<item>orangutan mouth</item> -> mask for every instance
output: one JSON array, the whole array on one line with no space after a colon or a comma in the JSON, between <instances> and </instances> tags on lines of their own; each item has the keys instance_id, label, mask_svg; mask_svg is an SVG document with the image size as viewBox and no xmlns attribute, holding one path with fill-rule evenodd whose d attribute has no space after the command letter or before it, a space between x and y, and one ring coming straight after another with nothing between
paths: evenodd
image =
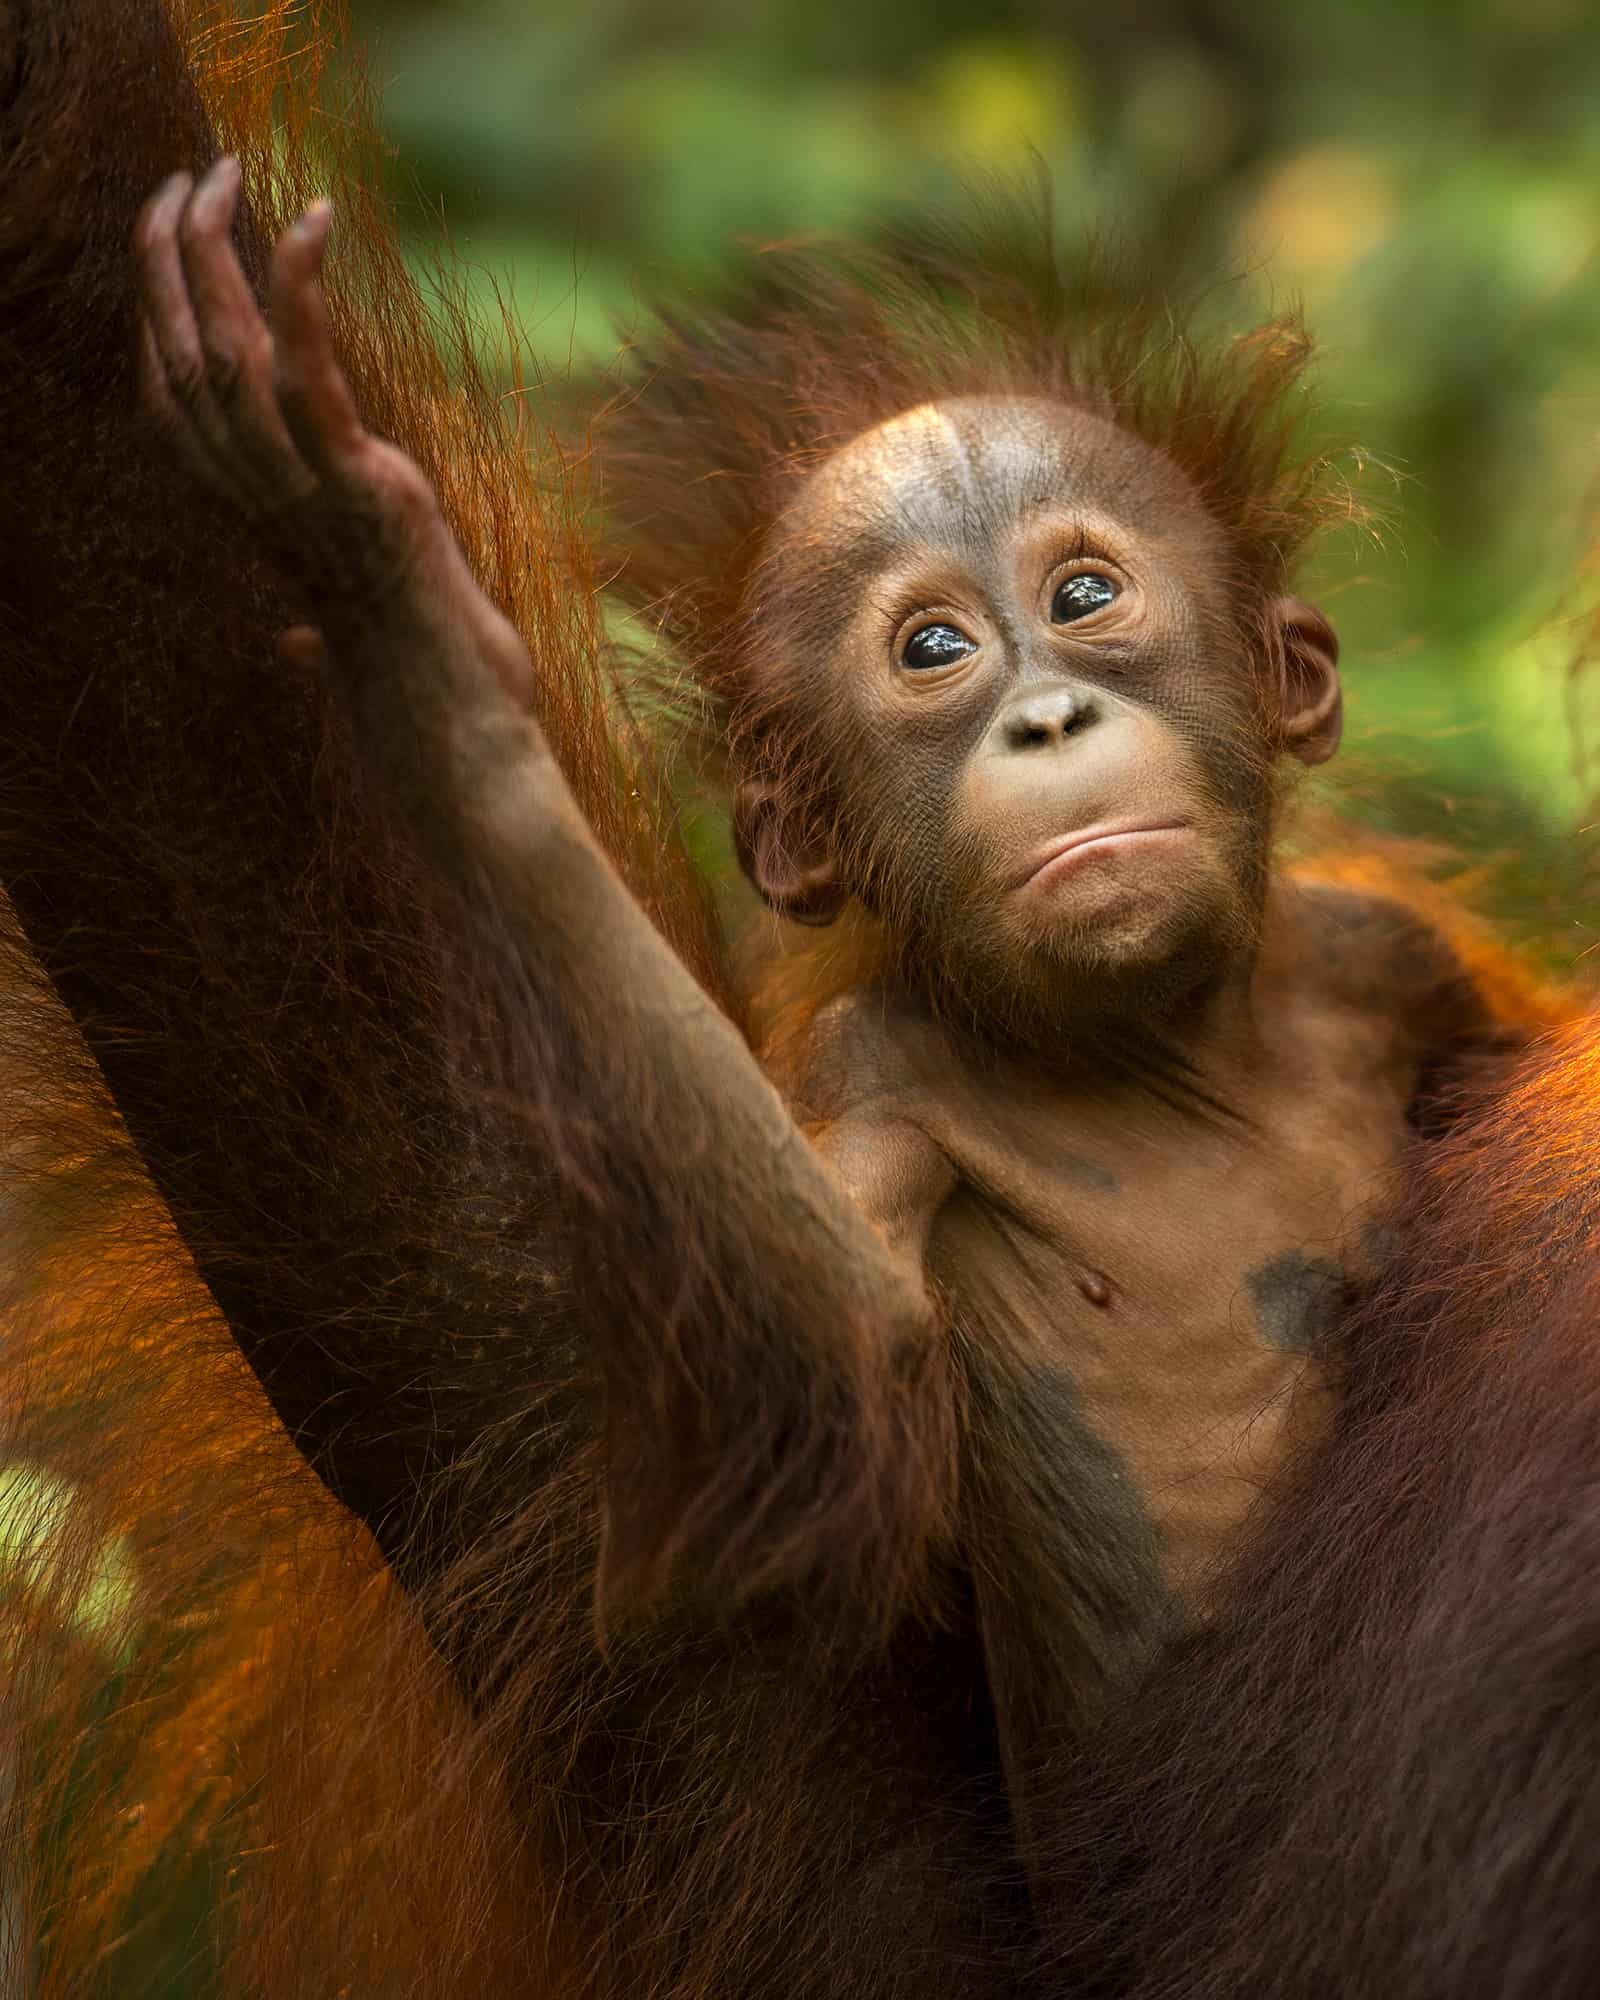
<instances>
[{"instance_id":1,"label":"orangutan mouth","mask_svg":"<svg viewBox=\"0 0 1600 2000\"><path fill-rule=\"evenodd\" d=\"M1033 886L1052 880L1076 864L1086 851L1116 849L1190 832L1185 823L1138 823L1120 824L1095 824L1061 836L1050 842L1032 863L1018 886Z\"/></svg>"}]
</instances>

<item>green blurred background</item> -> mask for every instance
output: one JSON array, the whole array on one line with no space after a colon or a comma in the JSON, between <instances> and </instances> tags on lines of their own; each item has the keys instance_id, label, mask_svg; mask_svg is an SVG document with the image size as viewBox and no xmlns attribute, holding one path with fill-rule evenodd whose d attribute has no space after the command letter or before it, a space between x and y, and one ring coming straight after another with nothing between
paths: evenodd
<instances>
[{"instance_id":1,"label":"green blurred background","mask_svg":"<svg viewBox=\"0 0 1600 2000\"><path fill-rule=\"evenodd\" d=\"M559 370L571 354L613 352L641 275L711 281L731 239L821 228L870 229L889 212L959 201L961 181L1049 169L1066 228L1109 226L1187 282L1215 288L1220 312L1236 321L1300 298L1324 346L1321 380L1330 430L1366 448L1358 485L1381 533L1331 542L1307 581L1342 629L1352 686L1350 752L1341 764L1339 796L1372 823L1512 860L1494 901L1557 935L1557 957L1574 959L1592 941L1589 791L1569 664L1580 639L1600 404L1600 15L1574 0L1096 0L353 0L384 99L409 231L421 247L445 228L470 263L508 288L533 349Z\"/></svg>"}]
</instances>

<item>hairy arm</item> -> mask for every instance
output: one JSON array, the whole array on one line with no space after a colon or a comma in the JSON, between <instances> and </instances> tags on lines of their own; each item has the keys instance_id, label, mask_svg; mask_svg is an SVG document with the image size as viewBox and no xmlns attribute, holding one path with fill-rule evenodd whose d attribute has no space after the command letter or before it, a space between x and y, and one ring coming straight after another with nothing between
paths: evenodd
<instances>
[{"instance_id":1,"label":"hairy arm","mask_svg":"<svg viewBox=\"0 0 1600 2000\"><path fill-rule=\"evenodd\" d=\"M135 417L132 230L140 201L164 171L216 149L177 29L196 12L161 0L50 0L0 17L0 541L0 874L29 945L72 1015L189 1253L297 1446L415 1584L433 1574L455 1535L440 1476L495 1419L529 1469L583 1436L561 1319L540 1289L542 1186L515 1182L472 1148L477 1120L460 1104L439 1005L449 954L354 794L324 690L275 666L269 637L284 621L283 594L247 535L156 450ZM7 926L8 1078L18 1119L68 1121L70 1087L49 1017L35 1096L19 1098L28 968L14 965ZM507 1349L539 1348L553 1390L507 1420L503 1394ZM392 287L380 338L360 351L366 377L408 345L408 296ZM250 98L234 37L204 45L217 97ZM73 1113L56 1149L70 1164L127 1146ZM486 1218L512 1212L522 1250L494 1261L477 1253ZM114 1354L138 1324L139 1294L106 1300L103 1340ZM71 1171L48 1191L52 1227L72 1228ZM358 230L345 266L368 276L384 245ZM485 1479L461 1509L500 1511L508 1494ZM294 131L282 134L286 174L296 166ZM246 256L260 270L259 241L245 231Z\"/></svg>"},{"instance_id":2,"label":"hairy arm","mask_svg":"<svg viewBox=\"0 0 1600 2000\"><path fill-rule=\"evenodd\" d=\"M887 1247L798 1129L739 1037L649 922L596 842L535 718L540 676L515 631L477 587L418 467L363 426L330 344L317 276L329 218L315 210L283 238L271 263L269 332L230 244L238 171L223 161L197 186L178 176L153 197L141 225L142 361L147 402L192 470L246 512L300 579L316 622L288 636L287 655L324 668L341 695L362 776L390 820L403 824L449 892L490 996L480 1049L486 1070L542 1155L556 1162L571 1215L577 1318L603 1349L610 1451L602 1594L647 1597L675 1579L722 1601L783 1582L830 1582L886 1619L912 1587L948 1516L955 1443L946 1357L919 1277Z\"/></svg>"}]
</instances>

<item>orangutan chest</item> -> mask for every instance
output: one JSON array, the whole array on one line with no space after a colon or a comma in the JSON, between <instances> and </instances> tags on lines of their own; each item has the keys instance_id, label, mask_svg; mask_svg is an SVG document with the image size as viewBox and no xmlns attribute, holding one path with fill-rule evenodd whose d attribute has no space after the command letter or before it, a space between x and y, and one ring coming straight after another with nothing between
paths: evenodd
<instances>
[{"instance_id":1,"label":"orangutan chest","mask_svg":"<svg viewBox=\"0 0 1600 2000\"><path fill-rule=\"evenodd\" d=\"M1155 1531L1167 1580L1194 1603L1205 1600L1207 1579L1262 1493L1292 1454L1323 1435L1334 1404L1329 1341L1354 1286L1367 1276L1399 1141L1377 1132L1364 1144L1359 1135L1310 1135L1287 1145L1219 1146L1187 1170L1128 1146L1118 1159L1091 1144L1065 1142L1053 1167L1035 1144L1027 1173L976 1187L951 1207L933 1249L940 1277L955 1302L1020 1371L1055 1373L1069 1389L1076 1422L1109 1454Z\"/></svg>"}]
</instances>

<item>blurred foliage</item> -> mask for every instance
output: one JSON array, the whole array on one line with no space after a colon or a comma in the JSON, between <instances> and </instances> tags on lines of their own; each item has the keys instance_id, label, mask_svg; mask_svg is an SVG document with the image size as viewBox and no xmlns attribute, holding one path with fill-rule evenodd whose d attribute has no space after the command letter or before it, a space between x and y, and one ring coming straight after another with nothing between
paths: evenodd
<instances>
[{"instance_id":1,"label":"blurred foliage","mask_svg":"<svg viewBox=\"0 0 1600 2000\"><path fill-rule=\"evenodd\" d=\"M1326 349L1321 379L1331 429L1375 454L1357 469L1381 533L1328 548L1309 583L1339 620L1350 670L1352 739L1341 791L1379 824L1519 857L1513 896L1560 903L1577 951L1589 943L1588 776L1575 751L1570 661L1583 628L1588 505L1600 408L1600 18L1580 0L1332 0L1302 8L1264 0L986 0L544 0L356 0L356 16L383 86L408 225L420 247L444 225L465 257L506 288L536 353L559 370L573 352L611 352L640 274L711 279L731 238L873 225L887 213L959 201L962 179L1049 169L1066 227L1109 228L1186 284L1212 288L1233 320L1300 298Z\"/></svg>"}]
</instances>

